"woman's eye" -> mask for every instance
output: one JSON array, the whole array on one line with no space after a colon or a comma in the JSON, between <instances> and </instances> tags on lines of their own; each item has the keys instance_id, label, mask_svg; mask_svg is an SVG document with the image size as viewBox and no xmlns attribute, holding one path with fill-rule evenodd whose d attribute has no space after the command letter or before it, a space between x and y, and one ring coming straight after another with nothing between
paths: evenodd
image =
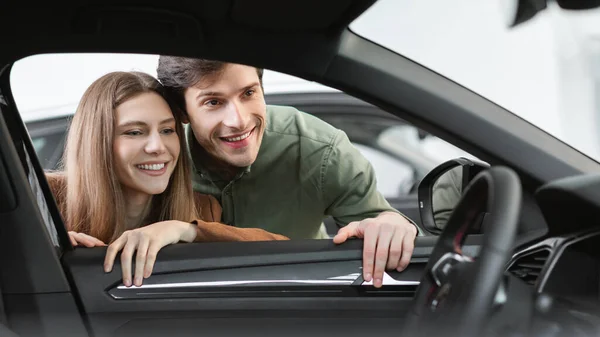
<instances>
[{"instance_id":1,"label":"woman's eye","mask_svg":"<svg viewBox=\"0 0 600 337\"><path fill-rule=\"evenodd\" d=\"M175 130L171 128L167 129L162 130L162 133L168 135L175 133Z\"/></svg>"},{"instance_id":2,"label":"woman's eye","mask_svg":"<svg viewBox=\"0 0 600 337\"><path fill-rule=\"evenodd\" d=\"M141 131L137 130L130 130L132 131L127 131L124 133L125 135L134 136L141 135L142 133Z\"/></svg>"}]
</instances>

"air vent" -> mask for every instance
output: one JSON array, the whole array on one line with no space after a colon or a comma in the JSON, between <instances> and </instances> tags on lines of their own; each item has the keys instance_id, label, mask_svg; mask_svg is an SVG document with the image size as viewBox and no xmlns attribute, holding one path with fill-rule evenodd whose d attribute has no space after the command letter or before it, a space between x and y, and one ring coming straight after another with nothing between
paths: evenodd
<instances>
[{"instance_id":1,"label":"air vent","mask_svg":"<svg viewBox=\"0 0 600 337\"><path fill-rule=\"evenodd\" d=\"M510 273L531 285L535 285L542 270L550 254L550 250L546 248L526 253L516 258L511 264L508 269Z\"/></svg>"}]
</instances>

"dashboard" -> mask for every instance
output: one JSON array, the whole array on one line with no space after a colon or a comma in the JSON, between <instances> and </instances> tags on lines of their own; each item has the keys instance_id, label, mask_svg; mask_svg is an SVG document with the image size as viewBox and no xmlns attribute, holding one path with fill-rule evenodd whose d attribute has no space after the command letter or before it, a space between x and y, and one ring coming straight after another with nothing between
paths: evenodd
<instances>
[{"instance_id":1,"label":"dashboard","mask_svg":"<svg viewBox=\"0 0 600 337\"><path fill-rule=\"evenodd\" d=\"M522 309L515 315L532 318L529 328L535 330L531 335L595 335L600 335L600 175L588 174L556 180L545 185L536 191L535 198L548 226L548 233L542 240L526 246L515 253L507 266L507 277L518 280L529 290L516 296L513 293L513 300L520 301L522 307L525 303L531 311L527 312Z\"/></svg>"}]
</instances>

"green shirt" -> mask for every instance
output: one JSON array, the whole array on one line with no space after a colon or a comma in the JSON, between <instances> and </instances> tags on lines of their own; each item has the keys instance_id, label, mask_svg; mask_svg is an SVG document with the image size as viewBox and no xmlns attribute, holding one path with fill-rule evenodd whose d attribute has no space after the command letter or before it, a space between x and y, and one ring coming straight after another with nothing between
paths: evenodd
<instances>
[{"instance_id":1,"label":"green shirt","mask_svg":"<svg viewBox=\"0 0 600 337\"><path fill-rule=\"evenodd\" d=\"M341 225L375 216L384 211L396 211L377 190L375 173L369 161L353 146L344 132L315 117L291 107L267 106L266 117L266 128L256 161L251 166L244 169L232 181L224 181L203 167L198 144L189 123L186 127L186 138L194 166L193 183L195 191L215 196L220 202L223 209L222 222L239 227L257 227L295 239L325 238L320 230L324 217L330 215Z\"/></svg>"}]
</instances>

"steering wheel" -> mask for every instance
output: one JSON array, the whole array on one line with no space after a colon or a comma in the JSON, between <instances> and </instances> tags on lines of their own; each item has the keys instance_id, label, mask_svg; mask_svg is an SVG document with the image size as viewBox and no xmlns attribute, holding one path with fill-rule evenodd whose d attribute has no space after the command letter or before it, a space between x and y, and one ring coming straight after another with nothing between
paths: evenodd
<instances>
[{"instance_id":1,"label":"steering wheel","mask_svg":"<svg viewBox=\"0 0 600 337\"><path fill-rule=\"evenodd\" d=\"M516 173L507 167L493 167L478 173L467 187L443 230L429 259L412 304L404 336L480 336L486 322L490 318L506 264L510 258L517 229L521 206L521 183ZM486 219L487 224L484 229L482 244L478 256L474 258L463 254L462 247L468 230L474 226L479 214L486 211L490 213Z\"/></svg>"}]
</instances>

